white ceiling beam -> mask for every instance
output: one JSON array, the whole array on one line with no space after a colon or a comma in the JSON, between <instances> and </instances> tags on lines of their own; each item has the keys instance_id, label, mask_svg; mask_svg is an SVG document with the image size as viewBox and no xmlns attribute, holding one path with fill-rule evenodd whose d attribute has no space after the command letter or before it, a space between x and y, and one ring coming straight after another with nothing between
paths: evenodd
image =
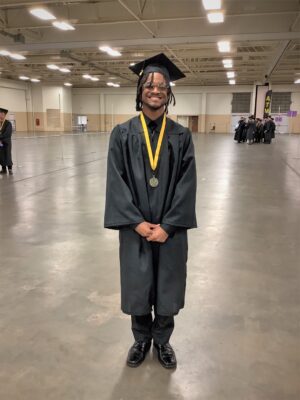
<instances>
[{"instance_id":1,"label":"white ceiling beam","mask_svg":"<svg viewBox=\"0 0 300 400\"><path fill-rule=\"evenodd\" d=\"M143 25L143 27L153 36L151 37L156 37L156 35L145 23L154 23L177 22L182 21L180 22L188 21L186 22L201 20L207 20L206 16L175 17L171 17L150 19L141 19L128 8L122 1L123 0L118 0L119 2L135 19L131 20L123 20L103 21L79 22L74 24L75 27L93 26L120 25L121 24L136 24L137 22ZM43 24L26 26L24 25L25 21L21 21L22 25L8 26L6 28L7 30L24 29L46 29L53 28L52 24ZM269 19L271 15L281 15L281 16L294 14L294 11L290 11L286 12L282 12L249 14L244 14L226 15L226 18L235 17L255 16L253 17L261 16L267 16ZM298 22L296 20L293 25ZM290 29L291 32L294 29Z\"/></svg>"},{"instance_id":2,"label":"white ceiling beam","mask_svg":"<svg viewBox=\"0 0 300 400\"><path fill-rule=\"evenodd\" d=\"M197 43L201 44L206 43L215 43L220 40L229 40L233 42L254 41L270 41L287 40L300 39L300 32L275 32L271 33L248 33L232 35L187 36L173 37L147 38L122 39L114 40L113 39L109 40L111 46L117 47L134 46L151 46L155 45L159 46L164 45L187 44ZM52 49L77 49L97 47L101 44L101 40L82 41L76 41L48 42L17 44L5 44L5 48L9 50L24 51L36 51ZM227 53L232 55L232 53Z\"/></svg>"},{"instance_id":3,"label":"white ceiling beam","mask_svg":"<svg viewBox=\"0 0 300 400\"><path fill-rule=\"evenodd\" d=\"M15 2L15 3L11 1L6 3L1 3L0 5L0 9L7 9L20 8L41 5L41 2L38 0L36 1L23 1ZM69 3L72 3L76 4L80 2L81 3L87 3L91 1L89 0L69 0L65 1L51 0L43 0L42 4L44 5L51 4L61 5L65 5Z\"/></svg>"}]
</instances>

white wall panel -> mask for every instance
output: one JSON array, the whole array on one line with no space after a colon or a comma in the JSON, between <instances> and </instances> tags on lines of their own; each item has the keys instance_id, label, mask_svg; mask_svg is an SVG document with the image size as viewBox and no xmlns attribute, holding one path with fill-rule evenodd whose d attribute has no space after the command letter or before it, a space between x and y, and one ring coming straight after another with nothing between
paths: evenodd
<instances>
[{"instance_id":1,"label":"white wall panel","mask_svg":"<svg viewBox=\"0 0 300 400\"><path fill-rule=\"evenodd\" d=\"M124 115L133 114L136 112L135 107L135 95L123 94L106 94L104 95L105 101L105 113L108 114L113 114Z\"/></svg>"},{"instance_id":2,"label":"white wall panel","mask_svg":"<svg viewBox=\"0 0 300 400\"><path fill-rule=\"evenodd\" d=\"M169 108L169 113L171 114L184 115L197 115L201 114L201 93L197 94L186 93L184 94L180 93L176 93L175 95L176 103L175 107L174 107L170 105Z\"/></svg>"},{"instance_id":3,"label":"white wall panel","mask_svg":"<svg viewBox=\"0 0 300 400\"><path fill-rule=\"evenodd\" d=\"M45 112L48 109L61 109L62 107L62 102L63 98L62 93L62 87L43 87L43 107Z\"/></svg>"},{"instance_id":4,"label":"white wall panel","mask_svg":"<svg viewBox=\"0 0 300 400\"><path fill-rule=\"evenodd\" d=\"M63 88L62 93L62 112L67 113L72 113L72 93L71 89L65 88Z\"/></svg>"},{"instance_id":5,"label":"white wall panel","mask_svg":"<svg viewBox=\"0 0 300 400\"><path fill-rule=\"evenodd\" d=\"M0 107L6 108L7 109L12 112L26 112L26 93L25 89L19 89L3 87L2 88L0 84Z\"/></svg>"},{"instance_id":6,"label":"white wall panel","mask_svg":"<svg viewBox=\"0 0 300 400\"><path fill-rule=\"evenodd\" d=\"M207 105L206 114L209 115L231 115L231 111L232 93L208 93L207 96Z\"/></svg>"},{"instance_id":7,"label":"white wall panel","mask_svg":"<svg viewBox=\"0 0 300 400\"><path fill-rule=\"evenodd\" d=\"M291 99L292 103L291 104L291 108L289 108L293 111L298 111L298 114L300 114L300 92L296 93L292 93L291 95Z\"/></svg>"},{"instance_id":8,"label":"white wall panel","mask_svg":"<svg viewBox=\"0 0 300 400\"><path fill-rule=\"evenodd\" d=\"M99 114L100 112L100 95L98 94L79 94L77 93L72 95L72 110L73 114Z\"/></svg>"},{"instance_id":9,"label":"white wall panel","mask_svg":"<svg viewBox=\"0 0 300 400\"><path fill-rule=\"evenodd\" d=\"M36 112L43 112L43 96L42 87L39 85L34 85L31 90L32 102L33 111Z\"/></svg>"}]
</instances>

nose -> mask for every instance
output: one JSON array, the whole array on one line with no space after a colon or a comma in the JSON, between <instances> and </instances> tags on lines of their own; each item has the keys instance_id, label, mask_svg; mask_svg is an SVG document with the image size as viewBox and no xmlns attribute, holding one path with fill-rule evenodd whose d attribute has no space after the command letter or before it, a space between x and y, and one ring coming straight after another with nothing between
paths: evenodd
<instances>
[{"instance_id":1,"label":"nose","mask_svg":"<svg viewBox=\"0 0 300 400\"><path fill-rule=\"evenodd\" d=\"M161 91L161 90L158 85L153 85L152 90L152 92L156 93L160 93Z\"/></svg>"}]
</instances>

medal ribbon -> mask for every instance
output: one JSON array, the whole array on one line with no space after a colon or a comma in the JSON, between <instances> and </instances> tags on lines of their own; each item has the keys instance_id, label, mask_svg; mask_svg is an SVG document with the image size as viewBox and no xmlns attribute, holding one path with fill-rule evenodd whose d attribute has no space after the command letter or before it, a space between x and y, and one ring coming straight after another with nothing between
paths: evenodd
<instances>
[{"instance_id":1,"label":"medal ribbon","mask_svg":"<svg viewBox=\"0 0 300 400\"><path fill-rule=\"evenodd\" d=\"M150 139L148 130L146 122L143 113L141 113L140 116L141 121L145 138L146 142L147 150L149 158L150 165L153 172L156 170L159 158L162 142L165 131L166 123L166 114L164 114L164 115L160 132L154 158L153 160L153 154L150 142Z\"/></svg>"}]
</instances>

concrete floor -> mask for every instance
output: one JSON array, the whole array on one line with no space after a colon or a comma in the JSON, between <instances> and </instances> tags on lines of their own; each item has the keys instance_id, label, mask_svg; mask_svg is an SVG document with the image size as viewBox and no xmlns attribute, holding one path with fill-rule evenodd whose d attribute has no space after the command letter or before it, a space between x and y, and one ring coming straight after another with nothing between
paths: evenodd
<instances>
[{"instance_id":1,"label":"concrete floor","mask_svg":"<svg viewBox=\"0 0 300 400\"><path fill-rule=\"evenodd\" d=\"M178 368L174 373L163 369L151 352L142 366L134 370L125 366L127 351L132 342L129 317L119 311L118 233L103 229L103 214L108 134L83 134L58 137L14 140L15 175L0 177L0 253L0 398L4 400L294 400L300 399L300 186L300 136L280 136L270 145L236 144L229 135L194 135L198 165L198 194L197 211L199 228L189 233L189 257L186 308L178 315L172 342L177 354Z\"/></svg>"}]
</instances>

